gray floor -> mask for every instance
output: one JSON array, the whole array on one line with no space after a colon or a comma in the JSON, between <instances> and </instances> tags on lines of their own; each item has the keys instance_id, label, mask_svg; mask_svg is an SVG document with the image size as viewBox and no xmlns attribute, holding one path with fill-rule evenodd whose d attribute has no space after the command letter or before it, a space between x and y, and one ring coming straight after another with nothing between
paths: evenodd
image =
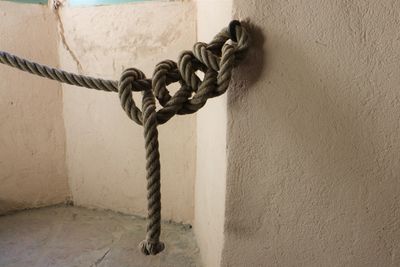
<instances>
[{"instance_id":1,"label":"gray floor","mask_svg":"<svg viewBox=\"0 0 400 267\"><path fill-rule=\"evenodd\" d=\"M136 267L157 266L185 267L198 266L198 252L191 229L182 225L174 224L163 224L162 240L167 244L164 252L156 256L144 256L137 250L137 245L143 238L145 234L145 220L131 216L124 215L108 211L95 211L87 209L74 207L49 207L45 208L25 211L0 217L0 267L16 267L33 266L38 267L55 266L59 267L70 266L102 266L125 267L132 266Z\"/></svg>"}]
</instances>

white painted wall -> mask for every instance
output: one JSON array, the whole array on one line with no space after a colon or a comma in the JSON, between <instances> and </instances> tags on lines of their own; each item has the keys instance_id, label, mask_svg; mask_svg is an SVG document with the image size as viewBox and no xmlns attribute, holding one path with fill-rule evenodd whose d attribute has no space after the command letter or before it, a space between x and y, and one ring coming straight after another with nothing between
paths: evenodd
<instances>
[{"instance_id":1,"label":"white painted wall","mask_svg":"<svg viewBox=\"0 0 400 267\"><path fill-rule=\"evenodd\" d=\"M225 244L221 266L400 266L400 161L399 157L400 143L400 31L400 2L387 0L379 1L279 1L235 0L233 7L236 17L249 20L254 27L252 50L247 61L236 72L233 89L228 92L228 160Z\"/></svg>"},{"instance_id":2,"label":"white painted wall","mask_svg":"<svg viewBox=\"0 0 400 267\"><path fill-rule=\"evenodd\" d=\"M226 94L209 100L204 108L197 113L197 167L195 189L195 216L194 229L200 250L202 259L204 266L220 266L224 237L223 233L224 225L226 178L226 139L227 123ZM227 26L231 20L232 0L223 1L197 0L197 35L199 41L208 42L223 28Z\"/></svg>"},{"instance_id":3,"label":"white painted wall","mask_svg":"<svg viewBox=\"0 0 400 267\"><path fill-rule=\"evenodd\" d=\"M61 87L58 83L46 80L0 65L0 214L12 210L49 205L64 202L69 195L66 172L65 159L65 135L62 114L62 94ZM58 65L58 57L55 21L48 8L36 5L22 5L0 1L0 49L53 66Z\"/></svg>"},{"instance_id":4,"label":"white painted wall","mask_svg":"<svg viewBox=\"0 0 400 267\"><path fill-rule=\"evenodd\" d=\"M142 127L129 120L120 105L117 93L100 92L64 85L64 114L67 144L67 163L69 179L74 202L78 205L103 208L143 215L147 215L144 141ZM118 79L124 68L135 67L141 69L150 78L157 62L166 59L177 60L179 53L184 50L191 49L196 39L195 32L196 15L194 3L182 2L150 2L119 5L77 8L62 8L61 13L65 40L82 69L77 68L77 63L67 50L65 44L60 44L60 61L63 68L72 71L80 71L86 74L111 79ZM175 221L193 222L193 214L196 139L195 126L195 115L175 117L165 125L159 126L160 150L161 156L163 219L171 219Z\"/></svg>"}]
</instances>

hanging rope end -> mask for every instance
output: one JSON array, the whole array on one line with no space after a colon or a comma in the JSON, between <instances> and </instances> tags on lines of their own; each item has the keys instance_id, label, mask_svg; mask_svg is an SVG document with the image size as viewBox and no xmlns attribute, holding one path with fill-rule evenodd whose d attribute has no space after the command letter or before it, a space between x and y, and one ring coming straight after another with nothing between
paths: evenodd
<instances>
[{"instance_id":1,"label":"hanging rope end","mask_svg":"<svg viewBox=\"0 0 400 267\"><path fill-rule=\"evenodd\" d=\"M165 247L164 243L160 241L155 242L147 240L143 240L139 245L139 248L143 254L147 256L150 255L155 255L163 251Z\"/></svg>"}]
</instances>

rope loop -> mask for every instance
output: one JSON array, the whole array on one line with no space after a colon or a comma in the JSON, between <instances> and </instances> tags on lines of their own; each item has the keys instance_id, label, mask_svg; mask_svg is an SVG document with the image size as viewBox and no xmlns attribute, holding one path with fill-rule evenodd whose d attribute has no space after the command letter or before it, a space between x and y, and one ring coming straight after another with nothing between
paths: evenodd
<instances>
[{"instance_id":1,"label":"rope loop","mask_svg":"<svg viewBox=\"0 0 400 267\"><path fill-rule=\"evenodd\" d=\"M232 71L237 62L242 58L243 54L248 48L249 39L246 30L242 26L239 21L232 21L227 28L223 29L209 44L201 42L197 42L194 46L192 51L185 51L181 53L177 63L171 60L166 60L162 61L156 65L151 82L151 87L157 100L162 108L157 111L157 118L158 124L163 124L176 115L192 114L204 106L209 98L217 97L227 91L232 75ZM137 108L132 100L126 99L132 96L125 92L120 92L121 86L118 90L120 95L121 103L129 118L142 126L142 112ZM131 71L125 71L121 77L120 83L124 81L123 85L127 91L138 91L148 88L145 86L134 86L133 83L140 84L141 77L128 74ZM180 82L180 87L172 97L167 86L175 82ZM203 72L203 80L198 76ZM131 78L125 79L126 74ZM133 84L128 86L129 82Z\"/></svg>"},{"instance_id":2,"label":"rope loop","mask_svg":"<svg viewBox=\"0 0 400 267\"><path fill-rule=\"evenodd\" d=\"M142 91L146 89L144 88L135 86L135 82L139 80L145 79L145 76L143 72L134 68L130 68L125 70L122 74L120 79L118 83L118 92L121 104L122 107L130 119L134 121L139 125L143 125L143 117L142 112L136 105L132 95L132 91Z\"/></svg>"}]
</instances>

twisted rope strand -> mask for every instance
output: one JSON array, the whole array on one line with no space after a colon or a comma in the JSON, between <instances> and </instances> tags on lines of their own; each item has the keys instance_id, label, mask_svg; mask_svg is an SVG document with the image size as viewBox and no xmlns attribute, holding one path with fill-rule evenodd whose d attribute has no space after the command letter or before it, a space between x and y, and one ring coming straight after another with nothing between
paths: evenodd
<instances>
[{"instance_id":1,"label":"twisted rope strand","mask_svg":"<svg viewBox=\"0 0 400 267\"><path fill-rule=\"evenodd\" d=\"M146 154L147 185L148 213L148 220L146 240L142 241L139 245L142 252L146 255L155 255L164 249L164 243L160 242L161 224L161 195L160 188L161 190L160 177L160 161L157 125L157 117L155 107L155 99L152 90L147 90L143 92L143 105L142 103L143 110L144 130Z\"/></svg>"},{"instance_id":2,"label":"twisted rope strand","mask_svg":"<svg viewBox=\"0 0 400 267\"><path fill-rule=\"evenodd\" d=\"M107 80L81 75L76 74L53 68L33 62L27 60L3 51L0 51L0 63L13 67L26 72L50 79L69 84L87 88L106 91L113 92L117 92L118 83L117 81Z\"/></svg>"},{"instance_id":3,"label":"twisted rope strand","mask_svg":"<svg viewBox=\"0 0 400 267\"><path fill-rule=\"evenodd\" d=\"M217 97L227 91L232 75L232 71L235 66L243 57L249 46L249 38L246 30L239 21L232 21L229 26L216 35L209 44L199 42L195 44L192 51L183 51L177 63L171 60L166 60L159 63L155 68L152 79L147 79L142 71L134 68L125 69L118 81L108 80L75 74L29 61L6 52L0 51L0 63L43 77L72 85L110 92L118 92L122 108L130 119L144 127L144 132L146 155L148 219L146 239L139 244L141 251L146 255L156 255L164 249L164 243L160 241L161 225L161 204L160 159L157 126L166 122L176 114L181 115L194 113L204 106L209 98ZM133 91L142 93L142 111L137 107L132 96ZM173 96L169 93L167 86L178 81L181 86ZM156 112L156 99L163 107ZM204 72L204 78L200 79L197 73Z\"/></svg>"}]
</instances>

